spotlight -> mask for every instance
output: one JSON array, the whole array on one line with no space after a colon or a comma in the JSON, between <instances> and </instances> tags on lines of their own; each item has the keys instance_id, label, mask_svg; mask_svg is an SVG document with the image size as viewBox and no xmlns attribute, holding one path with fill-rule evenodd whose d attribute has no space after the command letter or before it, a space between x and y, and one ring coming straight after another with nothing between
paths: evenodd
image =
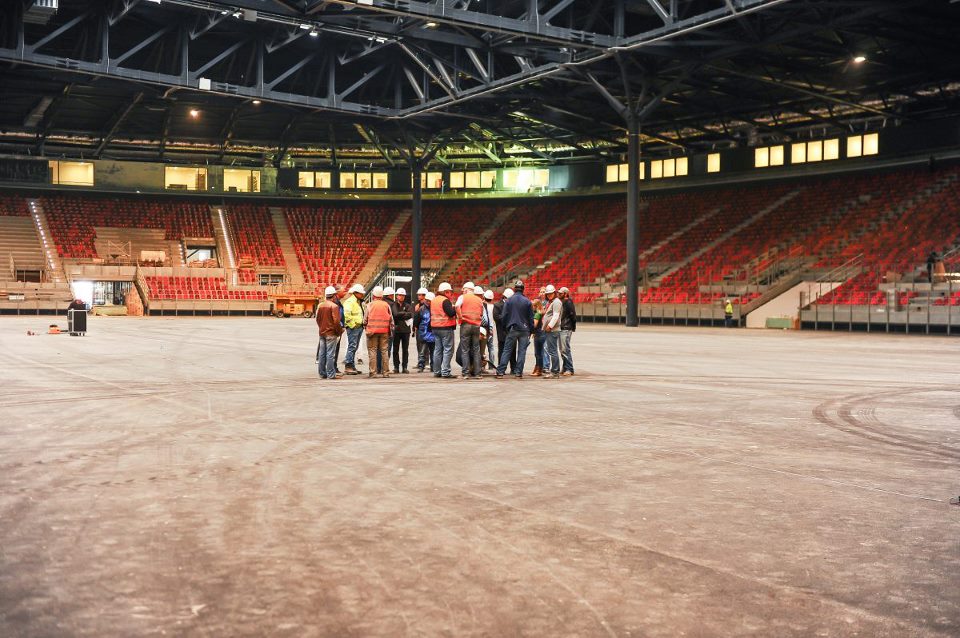
<instances>
[{"instance_id":1,"label":"spotlight","mask_svg":"<svg viewBox=\"0 0 960 638\"><path fill-rule=\"evenodd\" d=\"M199 117L199 111L196 109L190 109L189 113L190 117L195 118Z\"/></svg>"},{"instance_id":2,"label":"spotlight","mask_svg":"<svg viewBox=\"0 0 960 638\"><path fill-rule=\"evenodd\" d=\"M312 27L308 24L303 23L299 24L299 26L300 29L307 30L311 28Z\"/></svg>"},{"instance_id":3,"label":"spotlight","mask_svg":"<svg viewBox=\"0 0 960 638\"><path fill-rule=\"evenodd\" d=\"M431 21L429 21L425 23L425 27L431 29L437 28L439 26L437 22Z\"/></svg>"},{"instance_id":4,"label":"spotlight","mask_svg":"<svg viewBox=\"0 0 960 638\"><path fill-rule=\"evenodd\" d=\"M308 35L311 37L316 37L320 34L319 33L316 29L314 29L310 31Z\"/></svg>"},{"instance_id":5,"label":"spotlight","mask_svg":"<svg viewBox=\"0 0 960 638\"><path fill-rule=\"evenodd\" d=\"M865 62L867 60L866 56L862 55L858 55L853 58L853 62L857 64L861 64Z\"/></svg>"},{"instance_id":6,"label":"spotlight","mask_svg":"<svg viewBox=\"0 0 960 638\"><path fill-rule=\"evenodd\" d=\"M254 99L252 102L252 104L256 105L260 105L261 104L261 100L257 99Z\"/></svg>"},{"instance_id":7,"label":"spotlight","mask_svg":"<svg viewBox=\"0 0 960 638\"><path fill-rule=\"evenodd\" d=\"M237 11L232 14L234 18L239 19L242 15L243 14L239 11Z\"/></svg>"}]
</instances>

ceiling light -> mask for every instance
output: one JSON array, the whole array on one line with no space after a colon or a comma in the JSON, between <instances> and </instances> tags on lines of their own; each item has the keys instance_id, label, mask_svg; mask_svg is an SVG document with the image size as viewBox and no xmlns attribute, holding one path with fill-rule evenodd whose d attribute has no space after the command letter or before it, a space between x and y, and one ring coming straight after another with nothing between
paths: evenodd
<instances>
[{"instance_id":1,"label":"ceiling light","mask_svg":"<svg viewBox=\"0 0 960 638\"><path fill-rule=\"evenodd\" d=\"M189 114L192 118L197 118L199 115L199 111L196 109L190 109Z\"/></svg>"},{"instance_id":2,"label":"ceiling light","mask_svg":"<svg viewBox=\"0 0 960 638\"><path fill-rule=\"evenodd\" d=\"M309 32L309 36L312 37L316 37L320 34L319 33L316 29L314 29Z\"/></svg>"},{"instance_id":3,"label":"ceiling light","mask_svg":"<svg viewBox=\"0 0 960 638\"><path fill-rule=\"evenodd\" d=\"M261 100L257 99L255 99L251 102L255 105L259 105L261 104Z\"/></svg>"},{"instance_id":4,"label":"ceiling light","mask_svg":"<svg viewBox=\"0 0 960 638\"><path fill-rule=\"evenodd\" d=\"M867 60L866 56L862 55L858 55L853 58L853 62L857 64L861 64Z\"/></svg>"},{"instance_id":5,"label":"ceiling light","mask_svg":"<svg viewBox=\"0 0 960 638\"><path fill-rule=\"evenodd\" d=\"M312 27L310 25L305 23L301 23L300 25L299 23L299 28L305 30L309 29Z\"/></svg>"},{"instance_id":6,"label":"ceiling light","mask_svg":"<svg viewBox=\"0 0 960 638\"><path fill-rule=\"evenodd\" d=\"M231 12L227 9L225 9L220 12L220 15L226 15L230 13Z\"/></svg>"},{"instance_id":7,"label":"ceiling light","mask_svg":"<svg viewBox=\"0 0 960 638\"><path fill-rule=\"evenodd\" d=\"M239 19L242 15L243 14L239 11L235 11L232 15L234 16L232 17Z\"/></svg>"},{"instance_id":8,"label":"ceiling light","mask_svg":"<svg viewBox=\"0 0 960 638\"><path fill-rule=\"evenodd\" d=\"M439 26L437 22L431 21L429 21L425 23L425 27L428 28L433 29L438 27Z\"/></svg>"}]
</instances>

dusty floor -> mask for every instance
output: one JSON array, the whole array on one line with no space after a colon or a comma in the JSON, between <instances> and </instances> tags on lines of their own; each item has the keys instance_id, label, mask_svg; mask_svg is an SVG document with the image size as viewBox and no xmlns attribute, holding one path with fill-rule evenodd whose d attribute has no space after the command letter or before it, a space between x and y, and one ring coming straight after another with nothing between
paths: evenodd
<instances>
[{"instance_id":1,"label":"dusty floor","mask_svg":"<svg viewBox=\"0 0 960 638\"><path fill-rule=\"evenodd\" d=\"M442 383L417 374L383 380L318 381L314 367L315 328L310 320L92 319L88 337L26 336L26 329L44 329L49 320L8 318L0 327L0 636L742 636L960 636L960 508L947 502L960 491L960 341L943 338L681 329L584 328L575 335L577 378Z\"/></svg>"}]
</instances>

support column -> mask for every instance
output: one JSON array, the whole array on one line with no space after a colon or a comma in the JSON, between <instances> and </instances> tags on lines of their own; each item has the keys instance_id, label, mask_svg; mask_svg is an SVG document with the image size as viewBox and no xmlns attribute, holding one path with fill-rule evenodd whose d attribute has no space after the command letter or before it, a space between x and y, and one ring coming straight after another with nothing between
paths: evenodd
<instances>
[{"instance_id":1,"label":"support column","mask_svg":"<svg viewBox=\"0 0 960 638\"><path fill-rule=\"evenodd\" d=\"M413 159L410 163L413 180L412 195L412 272L410 299L416 299L416 290L421 287L421 255L422 217L422 190L421 183L422 167L419 159Z\"/></svg>"},{"instance_id":2,"label":"support column","mask_svg":"<svg viewBox=\"0 0 960 638\"><path fill-rule=\"evenodd\" d=\"M637 117L632 114L628 118L628 163L627 206L627 232L626 249L627 257L626 290L627 304L626 325L632 327L639 326L638 309L638 283L639 273L638 222L640 144L639 139L639 122Z\"/></svg>"}]
</instances>

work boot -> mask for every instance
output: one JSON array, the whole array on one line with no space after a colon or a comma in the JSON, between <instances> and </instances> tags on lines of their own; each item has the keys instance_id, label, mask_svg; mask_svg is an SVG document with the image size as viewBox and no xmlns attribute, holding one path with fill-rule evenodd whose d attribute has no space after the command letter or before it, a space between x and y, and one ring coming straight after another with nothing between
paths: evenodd
<instances>
[{"instance_id":1,"label":"work boot","mask_svg":"<svg viewBox=\"0 0 960 638\"><path fill-rule=\"evenodd\" d=\"M562 376L566 377L570 376L574 376L574 372L570 371L566 371L562 373Z\"/></svg>"},{"instance_id":2,"label":"work boot","mask_svg":"<svg viewBox=\"0 0 960 638\"><path fill-rule=\"evenodd\" d=\"M409 370L406 368L405 367L402 371L402 374L409 374Z\"/></svg>"},{"instance_id":3,"label":"work boot","mask_svg":"<svg viewBox=\"0 0 960 638\"><path fill-rule=\"evenodd\" d=\"M371 379L376 377L376 373L372 371L371 370L368 374L368 378Z\"/></svg>"},{"instance_id":4,"label":"work boot","mask_svg":"<svg viewBox=\"0 0 960 638\"><path fill-rule=\"evenodd\" d=\"M542 376L542 370L539 366L535 366L534 370L533 371L530 376L534 377L538 377Z\"/></svg>"},{"instance_id":5,"label":"work boot","mask_svg":"<svg viewBox=\"0 0 960 638\"><path fill-rule=\"evenodd\" d=\"M379 376L382 378L388 378L390 377L390 373L388 372L384 372Z\"/></svg>"}]
</instances>

